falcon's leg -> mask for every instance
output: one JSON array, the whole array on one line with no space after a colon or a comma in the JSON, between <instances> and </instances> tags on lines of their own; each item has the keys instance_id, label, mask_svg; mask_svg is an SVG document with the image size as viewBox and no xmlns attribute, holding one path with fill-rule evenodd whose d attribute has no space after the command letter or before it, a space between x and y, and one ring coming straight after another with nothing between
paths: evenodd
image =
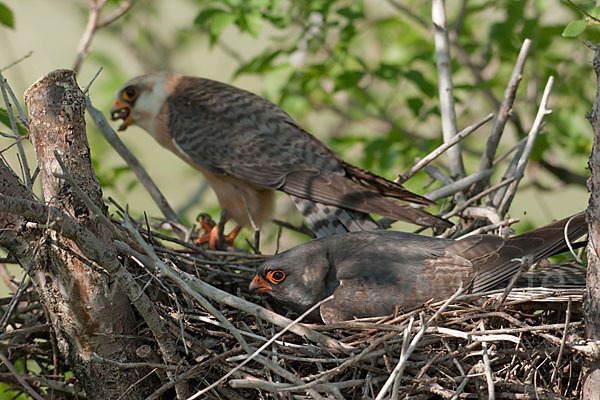
<instances>
[{"instance_id":1,"label":"falcon's leg","mask_svg":"<svg viewBox=\"0 0 600 400\"><path fill-rule=\"evenodd\" d=\"M215 224L214 223L208 214L201 214L198 218L198 222L201 228L205 233L199 237L194 241L197 244L203 244L209 242L212 230Z\"/></svg>"},{"instance_id":2,"label":"falcon's leg","mask_svg":"<svg viewBox=\"0 0 600 400\"><path fill-rule=\"evenodd\" d=\"M216 225L210 230L209 247L212 250L221 249L225 249L230 246L232 247L234 241L242 227L241 225L236 226L229 234L223 235L222 229L219 233L219 225ZM228 245L224 248L223 244Z\"/></svg>"},{"instance_id":3,"label":"falcon's leg","mask_svg":"<svg viewBox=\"0 0 600 400\"><path fill-rule=\"evenodd\" d=\"M211 232L211 238L209 242L211 248L213 248L222 249L224 238L224 228L226 220L226 210L222 208L219 221L217 225ZM217 228L216 233L216 237L214 232L215 228Z\"/></svg>"},{"instance_id":4,"label":"falcon's leg","mask_svg":"<svg viewBox=\"0 0 600 400\"><path fill-rule=\"evenodd\" d=\"M228 235L223 235L223 231L226 220L224 211L222 212L220 221L217 225L211 220L209 216L203 215L197 220L202 229L207 232L194 241L199 244L209 243L209 249L214 250L223 248L223 243L229 246L233 246L234 241L242 227L238 225Z\"/></svg>"},{"instance_id":5,"label":"falcon's leg","mask_svg":"<svg viewBox=\"0 0 600 400\"><path fill-rule=\"evenodd\" d=\"M241 196L249 221L255 233L254 244L255 245L251 245L256 254L260 254L259 248L260 232L258 225L255 222L252 214L250 211L246 198L242 192Z\"/></svg>"},{"instance_id":6,"label":"falcon's leg","mask_svg":"<svg viewBox=\"0 0 600 400\"><path fill-rule=\"evenodd\" d=\"M260 231L258 228L254 233L254 240L253 249L256 255L257 254L261 254L259 249L260 239Z\"/></svg>"}]
</instances>

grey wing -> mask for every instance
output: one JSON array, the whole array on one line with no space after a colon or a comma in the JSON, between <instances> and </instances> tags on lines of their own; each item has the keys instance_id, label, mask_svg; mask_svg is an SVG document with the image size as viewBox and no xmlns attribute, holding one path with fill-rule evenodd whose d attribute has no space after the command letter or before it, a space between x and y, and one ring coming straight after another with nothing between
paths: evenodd
<instances>
[{"instance_id":1,"label":"grey wing","mask_svg":"<svg viewBox=\"0 0 600 400\"><path fill-rule=\"evenodd\" d=\"M370 316L379 316L392 314L396 307L405 311L415 308L431 299L440 300L448 297L456 291L462 281L468 277L473 265L462 257L450 254L445 250L454 240L433 239L401 232L378 232L376 233L361 233L361 242L349 241L348 248L337 252L345 255L344 259L336 262L337 278L341 285L334 291L334 299L321 306L321 316L326 323Z\"/></svg>"},{"instance_id":2,"label":"grey wing","mask_svg":"<svg viewBox=\"0 0 600 400\"><path fill-rule=\"evenodd\" d=\"M463 244L468 244L469 250L463 251L463 255L471 260L474 266L474 272L472 278L472 291L476 292L491 289L507 281L521 268L522 262L530 265L552 255L566 250L564 229L570 217L537 229L508 239L504 239L491 235L480 235L466 239ZM569 225L567 235L570 241L574 241L587 232L587 227L584 212L573 216ZM463 246L462 241L455 242L457 246Z\"/></svg>"}]
</instances>

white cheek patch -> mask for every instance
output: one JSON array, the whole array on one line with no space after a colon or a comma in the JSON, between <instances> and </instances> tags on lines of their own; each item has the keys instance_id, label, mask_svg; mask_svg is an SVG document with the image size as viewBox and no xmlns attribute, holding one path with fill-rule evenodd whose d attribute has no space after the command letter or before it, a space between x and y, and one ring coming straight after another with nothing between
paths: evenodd
<instances>
[{"instance_id":1,"label":"white cheek patch","mask_svg":"<svg viewBox=\"0 0 600 400\"><path fill-rule=\"evenodd\" d=\"M165 76L157 76L154 81L152 91L142 92L137 100L136 100L132 116L134 123L149 132L154 132L154 125L168 95L165 86Z\"/></svg>"}]
</instances>

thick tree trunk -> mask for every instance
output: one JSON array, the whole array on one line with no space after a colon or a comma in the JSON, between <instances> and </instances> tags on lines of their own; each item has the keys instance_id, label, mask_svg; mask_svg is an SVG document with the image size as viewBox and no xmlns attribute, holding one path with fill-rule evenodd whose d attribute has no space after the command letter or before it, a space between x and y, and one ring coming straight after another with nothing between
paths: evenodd
<instances>
[{"instance_id":1,"label":"thick tree trunk","mask_svg":"<svg viewBox=\"0 0 600 400\"><path fill-rule=\"evenodd\" d=\"M593 65L598 79L598 92L589 118L594 130L594 143L589 162L591 176L588 181L588 186L590 193L590 198L587 213L589 228L588 261L587 274L587 295L585 301L585 313L586 333L587 339L596 341L600 340L600 43L594 55ZM590 400L600 398L600 359L589 360L586 366L586 373L584 378L582 398Z\"/></svg>"},{"instance_id":2,"label":"thick tree trunk","mask_svg":"<svg viewBox=\"0 0 600 400\"><path fill-rule=\"evenodd\" d=\"M89 399L102 399L117 398L127 392L127 399L145 398L154 389L147 381L140 384L142 369L124 369L92 359L94 353L115 361L135 361L135 349L141 344L122 335L135 335L136 322L134 313L124 292L102 268L84 256L74 242L51 229L25 225L25 219L11 214L0 214L0 228L11 228L7 230L0 229L0 245L6 248L25 266L31 265L30 273L53 325L61 352L70 365ZM93 172L85 127L85 100L71 70L56 70L42 78L26 91L25 100L29 109L30 135L37 157L41 174L43 193L46 203L70 216L94 235L106 248L114 251L112 234L66 181L54 175L63 173L53 152L60 154L67 171L95 204L105 212L101 190ZM5 164L0 163L0 191L2 195L31 200L34 196L19 181Z\"/></svg>"}]
</instances>

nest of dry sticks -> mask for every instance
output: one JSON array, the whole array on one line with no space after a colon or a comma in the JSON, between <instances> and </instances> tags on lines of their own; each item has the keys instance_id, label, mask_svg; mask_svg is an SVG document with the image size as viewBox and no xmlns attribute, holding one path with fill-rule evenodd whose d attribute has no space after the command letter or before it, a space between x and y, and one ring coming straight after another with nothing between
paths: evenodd
<instances>
[{"instance_id":1,"label":"nest of dry sticks","mask_svg":"<svg viewBox=\"0 0 600 400\"><path fill-rule=\"evenodd\" d=\"M318 398L351 399L373 398L487 398L534 399L575 398L579 397L583 359L589 351L583 341L582 287L546 289L524 288L455 296L445 302L428 304L421 309L381 319L360 320L326 326L297 323L277 313L285 311L272 304L274 311L259 305L266 299L250 295L247 288L255 267L265 257L241 252L207 251L185 242L170 238L126 218L119 224L130 230L132 238L152 256L141 255L125 242L116 242L124 263L149 295L168 330L177 340L182 363L176 366L153 362L152 355L156 353L156 343L149 329L140 333L147 338L147 345L138 348L138 356L147 355L148 363L122 364L98 357L98 361L158 373L171 372L173 380L154 393L152 399L167 395L178 380L194 382L199 398ZM0 336L4 353L9 355L9 365L19 365L23 370L0 372L0 380L19 386L21 379L33 386L44 387L59 398L86 398L79 390L75 379L64 375L69 369L58 354L51 326L32 285L25 285L16 296L0 300L3 315L9 315L8 328Z\"/></svg>"}]
</instances>

